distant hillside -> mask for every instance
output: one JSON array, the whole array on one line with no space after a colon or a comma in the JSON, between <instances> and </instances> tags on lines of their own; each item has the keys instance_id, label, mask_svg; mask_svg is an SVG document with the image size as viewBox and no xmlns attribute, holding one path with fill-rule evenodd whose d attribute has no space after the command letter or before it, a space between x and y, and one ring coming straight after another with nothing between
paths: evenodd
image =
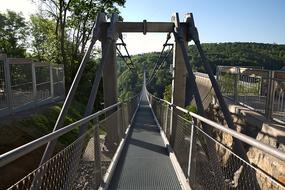
<instances>
[{"instance_id":1,"label":"distant hillside","mask_svg":"<svg viewBox=\"0 0 285 190\"><path fill-rule=\"evenodd\" d=\"M214 69L216 65L226 65L249 66L258 66L262 67L266 69L279 70L283 66L285 66L285 45L270 44L254 43L239 43L211 43L201 44L208 58ZM201 61L199 58L197 50L194 46L189 46L189 50L191 59L193 64L195 65L198 70L203 71L201 65Z\"/></svg>"},{"instance_id":2,"label":"distant hillside","mask_svg":"<svg viewBox=\"0 0 285 190\"><path fill-rule=\"evenodd\" d=\"M249 66L257 66L269 69L278 70L284 66L285 66L285 45L284 45L253 43L207 43L202 45L203 48L212 67L215 73L217 65L226 65ZM141 80L136 80L137 76L128 70L124 62L120 59L118 59L119 79L119 87L120 97L124 99L135 94L134 91L139 92L142 78L143 66L145 65L147 76L149 76L159 56L159 52L153 52L131 56ZM166 61L160 71L158 72L156 77L149 86L149 90L158 96L162 97L165 90L165 87L171 84L170 64L172 64L172 54ZM194 65L194 70L203 72L204 70L196 48L195 46L191 45L188 48L191 64Z\"/></svg>"}]
</instances>

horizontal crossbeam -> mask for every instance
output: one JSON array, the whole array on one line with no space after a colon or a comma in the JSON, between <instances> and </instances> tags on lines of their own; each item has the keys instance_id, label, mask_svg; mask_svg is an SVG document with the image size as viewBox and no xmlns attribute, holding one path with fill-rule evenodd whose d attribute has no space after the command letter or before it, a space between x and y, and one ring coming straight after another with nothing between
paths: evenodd
<instances>
[{"instance_id":1,"label":"horizontal crossbeam","mask_svg":"<svg viewBox=\"0 0 285 190\"><path fill-rule=\"evenodd\" d=\"M166 32L164 33L173 32L174 30L174 23L170 22L128 22L118 22L116 26L117 27L117 31L118 33L125 32L141 32L143 33L144 31L149 32L154 32L152 33L159 32ZM187 23L183 22L185 23L180 23L181 27L181 28L185 29L188 27L188 23ZM103 26L101 27L107 27L111 24L108 22L104 23L102 23Z\"/></svg>"}]
</instances>

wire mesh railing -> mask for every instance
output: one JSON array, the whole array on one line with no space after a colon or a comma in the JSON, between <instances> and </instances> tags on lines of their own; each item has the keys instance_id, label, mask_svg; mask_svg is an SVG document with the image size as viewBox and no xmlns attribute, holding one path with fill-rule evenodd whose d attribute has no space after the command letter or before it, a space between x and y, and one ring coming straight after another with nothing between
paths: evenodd
<instances>
[{"instance_id":1,"label":"wire mesh railing","mask_svg":"<svg viewBox=\"0 0 285 190\"><path fill-rule=\"evenodd\" d=\"M8 107L8 104L6 96L5 85L5 74L4 61L0 59L0 110L5 108Z\"/></svg>"},{"instance_id":2,"label":"wire mesh railing","mask_svg":"<svg viewBox=\"0 0 285 190\"><path fill-rule=\"evenodd\" d=\"M170 106L169 105L164 103L160 103L159 101L155 101L153 96L149 96L149 101L151 102L152 108L155 112L157 118L164 132L168 139L170 138L170 134L171 132L170 130L171 126L171 122L170 120L172 111Z\"/></svg>"},{"instance_id":3,"label":"wire mesh railing","mask_svg":"<svg viewBox=\"0 0 285 190\"><path fill-rule=\"evenodd\" d=\"M274 90L272 98L273 99L272 108L272 117L283 121L285 122L285 72L280 72L276 71L274 72L273 85L273 90Z\"/></svg>"},{"instance_id":4,"label":"wire mesh railing","mask_svg":"<svg viewBox=\"0 0 285 190\"><path fill-rule=\"evenodd\" d=\"M38 101L42 101L52 97L51 91L52 87L51 86L50 71L51 73L49 65L44 65L40 64L35 66L36 84L36 92L37 90L36 96L36 100Z\"/></svg>"},{"instance_id":5,"label":"wire mesh railing","mask_svg":"<svg viewBox=\"0 0 285 190\"><path fill-rule=\"evenodd\" d=\"M55 98L59 98L63 96L64 96L65 92L65 85L64 80L65 82L64 76L65 78L64 71L64 67L62 66L60 67L52 67L52 71L50 72L52 72L53 84L53 95Z\"/></svg>"},{"instance_id":6,"label":"wire mesh railing","mask_svg":"<svg viewBox=\"0 0 285 190\"><path fill-rule=\"evenodd\" d=\"M18 111L21 111L27 109L34 108L41 105L50 103L58 100L62 100L65 96L64 81L64 74L62 65L51 65L43 63L35 63L28 59L14 58L7 58L6 55L0 55L0 117L8 115Z\"/></svg>"},{"instance_id":7,"label":"wire mesh railing","mask_svg":"<svg viewBox=\"0 0 285 190\"><path fill-rule=\"evenodd\" d=\"M233 140L235 138L247 145L251 145L251 149L256 149L260 151L259 155L266 159L270 159L276 163L285 166L285 153L271 147L244 135L234 131L193 113L191 113L184 109L150 95L149 96L152 108L162 129L165 131L164 125L170 122L176 125L174 134L172 125L170 134L166 135L169 140L173 134L174 141L171 145L178 161L185 176L188 178L191 188L196 189L264 189L281 190L285 189L285 185L271 170L266 172L266 168L260 166L252 160L247 161L243 159L236 153L232 150ZM213 133L207 134L201 127L202 122L207 123ZM176 114L176 116L165 114L166 106L171 114ZM272 151L277 152L276 156L272 155ZM216 155L218 162L213 159ZM210 144L213 145L214 148L210 148ZM171 109L176 109L176 111L171 111Z\"/></svg>"},{"instance_id":8,"label":"wire mesh railing","mask_svg":"<svg viewBox=\"0 0 285 190\"><path fill-rule=\"evenodd\" d=\"M111 162L116 151L116 149L109 148L110 142L105 142L109 139L116 139L115 144L118 145L123 138L125 138L125 132L129 125L137 107L139 102L139 96L136 96L126 102L122 103L118 103L69 125L18 148L0 156L0 167L5 167L11 162L16 159L20 159L29 153L51 141L62 138L66 135L84 124L88 124L88 129L80 136L71 142L63 149L57 153L47 161L32 171L10 187L7 189L56 189L97 189L100 185L105 174ZM109 134L110 138L106 138Z\"/></svg>"},{"instance_id":9,"label":"wire mesh railing","mask_svg":"<svg viewBox=\"0 0 285 190\"><path fill-rule=\"evenodd\" d=\"M191 130L191 123L187 122L183 117L179 116L177 118L177 123L176 123L178 127L176 129L175 138L174 136L175 142L174 140L173 148L175 151L175 153L177 156L178 161L183 171L185 176L187 176L188 168L190 144Z\"/></svg>"},{"instance_id":10,"label":"wire mesh railing","mask_svg":"<svg viewBox=\"0 0 285 190\"><path fill-rule=\"evenodd\" d=\"M32 72L32 68L31 63L30 65L28 61L26 62L21 62L20 64L14 63L13 64L13 60L11 60L9 64L10 70L11 86L11 90L12 94L11 95L12 105L12 109L14 110L22 106L24 106L28 104L33 102L33 85Z\"/></svg>"},{"instance_id":11,"label":"wire mesh railing","mask_svg":"<svg viewBox=\"0 0 285 190\"><path fill-rule=\"evenodd\" d=\"M209 161L209 157L213 154L218 154L220 161L220 165L223 175L224 189L272 189L278 190L285 189L285 187L271 176L267 174L250 163L244 160L236 154L229 148L206 133L200 128L196 126L194 126L195 135L198 137L195 144L196 148L196 154L192 161L195 159L196 165L196 169L192 175L195 175L195 181L193 181L193 185L198 187L203 187L203 189L219 189L215 181L219 180L215 174L215 170L210 167ZM203 147L206 139L209 140L215 144L216 150L213 152L206 152Z\"/></svg>"},{"instance_id":12,"label":"wire mesh railing","mask_svg":"<svg viewBox=\"0 0 285 190\"><path fill-rule=\"evenodd\" d=\"M265 115L269 118L273 118L277 120L285 122L285 98L284 94L285 90L285 72L279 71L275 71L265 70L253 68L237 67L225 66L218 66L217 69L218 82L222 92L224 96L228 97L236 102L251 108Z\"/></svg>"}]
</instances>

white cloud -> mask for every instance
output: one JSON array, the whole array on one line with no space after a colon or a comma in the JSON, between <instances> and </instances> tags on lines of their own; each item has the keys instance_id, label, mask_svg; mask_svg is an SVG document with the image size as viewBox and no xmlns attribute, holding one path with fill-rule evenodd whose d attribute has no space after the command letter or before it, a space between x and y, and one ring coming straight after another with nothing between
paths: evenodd
<instances>
[{"instance_id":1,"label":"white cloud","mask_svg":"<svg viewBox=\"0 0 285 190\"><path fill-rule=\"evenodd\" d=\"M7 9L17 12L22 12L25 17L28 18L30 14L34 14L37 10L37 6L30 0L1 0L1 2L0 11L3 12Z\"/></svg>"}]
</instances>

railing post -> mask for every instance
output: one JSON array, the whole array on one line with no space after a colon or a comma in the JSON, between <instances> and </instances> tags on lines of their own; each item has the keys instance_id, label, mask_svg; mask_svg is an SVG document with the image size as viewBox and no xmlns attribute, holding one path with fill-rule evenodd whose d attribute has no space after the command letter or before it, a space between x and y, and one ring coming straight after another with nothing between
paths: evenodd
<instances>
[{"instance_id":1,"label":"railing post","mask_svg":"<svg viewBox=\"0 0 285 190\"><path fill-rule=\"evenodd\" d=\"M222 66L217 66L216 71L216 79L218 82L219 84L220 71L220 67Z\"/></svg>"},{"instance_id":2,"label":"railing post","mask_svg":"<svg viewBox=\"0 0 285 190\"><path fill-rule=\"evenodd\" d=\"M268 83L266 103L265 114L267 119L271 119L272 117L273 108L274 98L274 71L269 71L268 76Z\"/></svg>"},{"instance_id":3,"label":"railing post","mask_svg":"<svg viewBox=\"0 0 285 190\"><path fill-rule=\"evenodd\" d=\"M12 113L13 111L12 95L11 82L11 76L9 62L7 58L7 55L4 55L4 60L3 58L4 64L4 68L5 82L5 86L7 91L6 96L7 94L7 100L9 113Z\"/></svg>"},{"instance_id":4,"label":"railing post","mask_svg":"<svg viewBox=\"0 0 285 190\"><path fill-rule=\"evenodd\" d=\"M63 93L59 96L62 96L63 100L65 97L65 90L66 92L65 83L65 74L64 65L61 66L62 70L62 83L61 81L62 85L63 91L62 89ZM57 68L57 71L59 71L59 68ZM57 82L59 82L58 80Z\"/></svg>"},{"instance_id":5,"label":"railing post","mask_svg":"<svg viewBox=\"0 0 285 190\"><path fill-rule=\"evenodd\" d=\"M190 185L193 189L195 186L195 182L196 164L196 132L194 124L194 121L191 125L190 143L189 150L189 157L188 164L187 177Z\"/></svg>"},{"instance_id":6,"label":"railing post","mask_svg":"<svg viewBox=\"0 0 285 190\"><path fill-rule=\"evenodd\" d=\"M121 119L122 121L121 114L121 110L120 106L122 105L118 105L116 109L117 111L117 115L116 113L117 117L115 118L117 127L118 145L120 142L120 141L123 137L121 136L123 136L122 129L123 131L122 126L122 124Z\"/></svg>"},{"instance_id":7,"label":"railing post","mask_svg":"<svg viewBox=\"0 0 285 190\"><path fill-rule=\"evenodd\" d=\"M238 103L238 84L240 71L239 67L236 67L235 71L234 80L234 102L237 103Z\"/></svg>"},{"instance_id":8,"label":"railing post","mask_svg":"<svg viewBox=\"0 0 285 190\"><path fill-rule=\"evenodd\" d=\"M165 110L166 108L165 113L164 126L164 130L165 134L167 134L167 130L168 120L168 105L166 105Z\"/></svg>"},{"instance_id":9,"label":"railing post","mask_svg":"<svg viewBox=\"0 0 285 190\"><path fill-rule=\"evenodd\" d=\"M222 84L220 76L221 76L221 70L222 66L217 66L216 73L216 78L219 88L221 89L221 93L224 94L223 89L222 85L221 87ZM217 100L216 96L213 95L212 100L213 98L213 103L216 104L218 103ZM211 86L211 81L210 84Z\"/></svg>"},{"instance_id":10,"label":"railing post","mask_svg":"<svg viewBox=\"0 0 285 190\"><path fill-rule=\"evenodd\" d=\"M49 65L50 79L50 97L53 98L54 98L54 88L53 73L53 68L51 64Z\"/></svg>"},{"instance_id":11,"label":"railing post","mask_svg":"<svg viewBox=\"0 0 285 190\"><path fill-rule=\"evenodd\" d=\"M36 105L37 99L37 89L36 84L37 86L36 81L36 74L35 67L35 63L33 63L35 62L31 63L32 77L32 94L34 102L34 105Z\"/></svg>"},{"instance_id":12,"label":"railing post","mask_svg":"<svg viewBox=\"0 0 285 190\"><path fill-rule=\"evenodd\" d=\"M124 115L124 107L122 106L124 106L122 102L121 107L120 114L120 118L121 122L120 120L119 123L121 130L121 137L124 138L125 127L125 123L124 120L125 122Z\"/></svg>"},{"instance_id":13,"label":"railing post","mask_svg":"<svg viewBox=\"0 0 285 190\"><path fill-rule=\"evenodd\" d=\"M93 121L94 123L94 165L95 175L94 173L95 181L95 189L98 189L101 184L102 180L102 176L101 161L101 154L99 130L99 120L97 116Z\"/></svg>"},{"instance_id":14,"label":"railing post","mask_svg":"<svg viewBox=\"0 0 285 190\"><path fill-rule=\"evenodd\" d=\"M159 113L160 111L159 122L161 127L163 127L163 114L164 116L163 109L163 102L161 102L160 104L160 108L159 111L160 109Z\"/></svg>"}]
</instances>

